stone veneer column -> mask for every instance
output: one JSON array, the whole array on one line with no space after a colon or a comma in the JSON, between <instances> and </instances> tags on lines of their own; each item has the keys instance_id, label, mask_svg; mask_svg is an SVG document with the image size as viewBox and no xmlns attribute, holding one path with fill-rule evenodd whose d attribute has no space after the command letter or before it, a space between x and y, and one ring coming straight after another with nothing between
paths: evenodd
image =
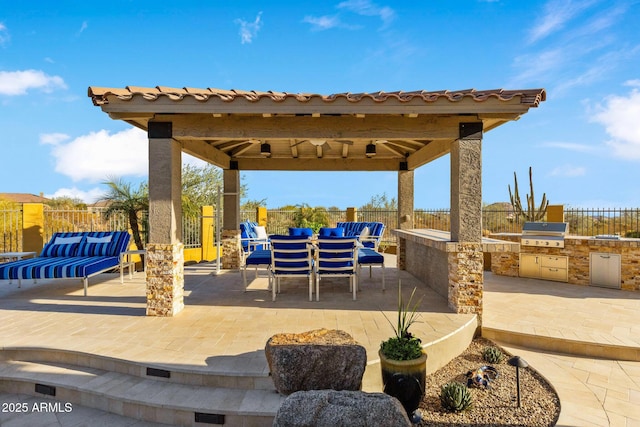
<instances>
[{"instance_id":1,"label":"stone veneer column","mask_svg":"<svg viewBox=\"0 0 640 427\"><path fill-rule=\"evenodd\" d=\"M240 240L241 230L222 230L221 235L222 243L221 248L223 256L222 257L222 269L236 269L240 267L240 263L241 249Z\"/></svg>"},{"instance_id":2,"label":"stone veneer column","mask_svg":"<svg viewBox=\"0 0 640 427\"><path fill-rule=\"evenodd\" d=\"M458 313L476 313L481 325L483 286L482 212L481 163L482 122L460 123L460 138L451 145L451 241L458 243L456 250L448 253L449 287L448 298L449 306Z\"/></svg>"},{"instance_id":3,"label":"stone veneer column","mask_svg":"<svg viewBox=\"0 0 640 427\"><path fill-rule=\"evenodd\" d=\"M223 170L224 205L222 230L221 234L223 255L222 260L222 267L225 269L236 269L240 267L240 252L242 248L240 243L241 233L238 228L240 224L240 172L236 169Z\"/></svg>"},{"instance_id":4,"label":"stone veneer column","mask_svg":"<svg viewBox=\"0 0 640 427\"><path fill-rule=\"evenodd\" d=\"M479 324L481 325L483 290L483 258L482 245L478 243L458 243L455 252L448 252L448 276L449 280L448 303L449 307L457 313L474 313L478 315Z\"/></svg>"},{"instance_id":5,"label":"stone veneer column","mask_svg":"<svg viewBox=\"0 0 640 427\"><path fill-rule=\"evenodd\" d=\"M158 244L148 243L147 248L147 264L146 268L147 282L147 304L146 315L153 316L171 317L180 312L184 307L184 253L182 244Z\"/></svg>"},{"instance_id":6,"label":"stone veneer column","mask_svg":"<svg viewBox=\"0 0 640 427\"><path fill-rule=\"evenodd\" d=\"M414 171L404 170L398 171L398 205L397 220L398 228L405 230L414 228ZM398 237L397 245L397 268L403 271L406 267L406 255L404 252L406 249L406 243L402 237Z\"/></svg>"},{"instance_id":7,"label":"stone veneer column","mask_svg":"<svg viewBox=\"0 0 640 427\"><path fill-rule=\"evenodd\" d=\"M184 256L182 240L181 187L181 145L172 138L172 122L149 122L148 134L149 142L149 242L146 247L147 253L147 316L174 316L184 309L183 291L184 287Z\"/></svg>"}]
</instances>

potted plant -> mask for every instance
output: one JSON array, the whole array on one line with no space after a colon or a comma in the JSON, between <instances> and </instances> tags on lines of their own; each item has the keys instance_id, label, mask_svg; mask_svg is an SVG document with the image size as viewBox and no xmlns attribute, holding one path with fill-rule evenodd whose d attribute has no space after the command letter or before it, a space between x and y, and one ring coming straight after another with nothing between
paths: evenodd
<instances>
[{"instance_id":1,"label":"potted plant","mask_svg":"<svg viewBox=\"0 0 640 427\"><path fill-rule=\"evenodd\" d=\"M416 410L425 394L426 384L426 364L427 356L422 347L421 340L413 335L409 330L410 326L417 321L420 301L413 303L416 289L414 288L406 304L404 303L400 283L398 289L398 302L397 325L395 325L387 318L395 333L394 336L381 343L379 353L382 376L383 390L386 394L396 397L402 404L410 418L414 420L421 418Z\"/></svg>"}]
</instances>

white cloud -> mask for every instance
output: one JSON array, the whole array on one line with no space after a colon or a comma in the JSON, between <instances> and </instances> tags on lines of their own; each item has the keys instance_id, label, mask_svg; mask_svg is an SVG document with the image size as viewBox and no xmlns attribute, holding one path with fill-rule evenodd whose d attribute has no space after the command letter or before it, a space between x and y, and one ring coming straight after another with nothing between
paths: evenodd
<instances>
[{"instance_id":1,"label":"white cloud","mask_svg":"<svg viewBox=\"0 0 640 427\"><path fill-rule=\"evenodd\" d=\"M148 173L148 141L146 133L136 128L132 128L112 134L105 130L90 133L76 138L65 144L59 142L53 146L51 153L55 160L55 171L67 176L74 181L87 180L91 182L103 181L109 177L118 177L128 175L143 176Z\"/></svg>"},{"instance_id":2,"label":"white cloud","mask_svg":"<svg viewBox=\"0 0 640 427\"><path fill-rule=\"evenodd\" d=\"M50 76L39 70L26 70L22 71L0 71L0 95L4 95L13 96L26 94L29 89L39 89L45 92L50 92L57 88L64 89L67 87L62 78L58 76Z\"/></svg>"},{"instance_id":3,"label":"white cloud","mask_svg":"<svg viewBox=\"0 0 640 427\"><path fill-rule=\"evenodd\" d=\"M253 22L248 22L241 19L237 19L233 22L240 25L239 33L241 38L241 44L251 43L256 36L258 32L262 27L262 23L261 18L262 13L260 11Z\"/></svg>"},{"instance_id":4,"label":"white cloud","mask_svg":"<svg viewBox=\"0 0 640 427\"><path fill-rule=\"evenodd\" d=\"M0 46L4 46L8 42L10 38L8 30L6 26L1 22L0 23Z\"/></svg>"},{"instance_id":5,"label":"white cloud","mask_svg":"<svg viewBox=\"0 0 640 427\"><path fill-rule=\"evenodd\" d=\"M584 176L586 173L586 168L579 166L574 166L570 164L565 164L554 169L549 172L549 176L558 176L573 177Z\"/></svg>"},{"instance_id":6,"label":"white cloud","mask_svg":"<svg viewBox=\"0 0 640 427\"><path fill-rule=\"evenodd\" d=\"M640 160L640 122L638 119L640 116L640 90L635 86L627 96L622 96L612 95L605 99L604 105L598 105L595 109L596 113L592 116L591 120L604 125L607 133L611 139L605 143L613 149L613 154L618 157L633 160ZM635 81L631 80L633 86Z\"/></svg>"},{"instance_id":7,"label":"white cloud","mask_svg":"<svg viewBox=\"0 0 640 427\"><path fill-rule=\"evenodd\" d=\"M82 34L88 27L88 25L87 21L83 21L81 26L77 34L78 35Z\"/></svg>"},{"instance_id":8,"label":"white cloud","mask_svg":"<svg viewBox=\"0 0 640 427\"><path fill-rule=\"evenodd\" d=\"M569 151L582 152L591 152L596 151L594 147L589 145L567 142L547 142L540 145L546 147L559 148L564 149Z\"/></svg>"},{"instance_id":9,"label":"white cloud","mask_svg":"<svg viewBox=\"0 0 640 427\"><path fill-rule=\"evenodd\" d=\"M530 30L530 42L533 43L550 35L564 28L565 24L572 19L582 11L590 7L596 1L578 0L551 0L545 6L544 14L535 27Z\"/></svg>"},{"instance_id":10,"label":"white cloud","mask_svg":"<svg viewBox=\"0 0 640 427\"><path fill-rule=\"evenodd\" d=\"M105 189L96 187L91 189L87 191L81 190L75 187L70 188L61 188L57 190L52 194L45 194L45 198L49 198L68 197L74 199L79 199L88 204L94 203L103 197L105 193Z\"/></svg>"},{"instance_id":11,"label":"white cloud","mask_svg":"<svg viewBox=\"0 0 640 427\"><path fill-rule=\"evenodd\" d=\"M306 16L303 20L304 23L308 23L312 25L312 30L320 31L329 29L341 26L340 19L336 16L329 16L325 15L320 17Z\"/></svg>"},{"instance_id":12,"label":"white cloud","mask_svg":"<svg viewBox=\"0 0 640 427\"><path fill-rule=\"evenodd\" d=\"M41 134L40 137L40 142L41 144L50 145L57 145L62 142L67 140L71 137L69 135L62 133L53 133L49 134Z\"/></svg>"},{"instance_id":13,"label":"white cloud","mask_svg":"<svg viewBox=\"0 0 640 427\"><path fill-rule=\"evenodd\" d=\"M383 21L383 25L386 26L394 20L396 16L395 11L391 8L387 6L379 6L368 0L348 0L340 3L336 6L340 9L345 9L363 16L369 16L378 17Z\"/></svg>"}]
</instances>

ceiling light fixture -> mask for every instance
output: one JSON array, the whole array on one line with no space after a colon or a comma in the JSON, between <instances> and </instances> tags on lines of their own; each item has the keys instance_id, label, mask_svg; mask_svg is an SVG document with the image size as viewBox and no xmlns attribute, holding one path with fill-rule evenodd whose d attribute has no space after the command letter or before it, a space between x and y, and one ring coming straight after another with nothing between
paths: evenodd
<instances>
[{"instance_id":1,"label":"ceiling light fixture","mask_svg":"<svg viewBox=\"0 0 640 427\"><path fill-rule=\"evenodd\" d=\"M368 157L372 157L376 155L376 146L374 143L370 143L366 145L366 156Z\"/></svg>"},{"instance_id":2,"label":"ceiling light fixture","mask_svg":"<svg viewBox=\"0 0 640 427\"><path fill-rule=\"evenodd\" d=\"M271 156L271 149L270 144L266 143L262 143L260 147L260 153L262 156L269 157Z\"/></svg>"}]
</instances>

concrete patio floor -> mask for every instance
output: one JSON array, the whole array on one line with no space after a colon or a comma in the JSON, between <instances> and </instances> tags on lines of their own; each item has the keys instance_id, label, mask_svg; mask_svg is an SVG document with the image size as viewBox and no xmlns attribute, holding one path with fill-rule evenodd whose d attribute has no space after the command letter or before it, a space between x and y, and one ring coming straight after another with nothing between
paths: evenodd
<instances>
[{"instance_id":1,"label":"concrete patio floor","mask_svg":"<svg viewBox=\"0 0 640 427\"><path fill-rule=\"evenodd\" d=\"M240 272L225 272L216 276L211 265L194 265L185 269L185 310L174 318L145 317L144 275L139 273L121 285L117 274L104 274L90 279L89 296L83 297L80 281L43 281L36 284L23 282L22 289L6 282L0 282L0 346L3 350L21 348L53 349L92 354L193 373L231 373L254 378L265 389L270 381L263 348L269 337L280 332L300 332L321 328L344 329L366 348L370 365L376 363L378 344L393 332L382 312L393 320L395 316L398 280L407 295L415 285L423 296L421 322L411 329L426 342L438 342L474 321L473 316L452 314L445 299L427 288L406 272L387 267L387 292L381 292L380 271L376 267L372 278L363 269L357 301L352 301L346 279L325 282L319 302L308 302L306 288L293 282L283 285L281 295L272 303L264 272L256 280L250 271L251 287L244 293ZM640 356L633 361L620 361L584 356L585 352L600 348L603 355L624 354L630 359L640 351L640 333L637 320L640 309L640 294L536 280L501 277L486 273L483 327L487 335L515 354L522 356L554 385L561 397L562 411L558 426L640 426ZM0 425L62 426L99 424L145 426L154 424L75 405L73 412L65 414L32 414L0 413ZM38 397L0 392L0 402L34 402ZM380 391L377 375L365 374L363 390ZM577 355L554 353L553 344L568 341ZM395 257L390 256L386 265L395 266ZM437 364L438 354L434 351L430 358Z\"/></svg>"}]
</instances>

